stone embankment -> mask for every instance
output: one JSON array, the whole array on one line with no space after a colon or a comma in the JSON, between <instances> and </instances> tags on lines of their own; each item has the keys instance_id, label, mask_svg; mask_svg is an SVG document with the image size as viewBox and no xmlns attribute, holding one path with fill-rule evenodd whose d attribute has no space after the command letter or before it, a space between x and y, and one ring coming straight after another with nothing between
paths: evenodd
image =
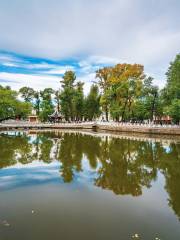
<instances>
[{"instance_id":1,"label":"stone embankment","mask_svg":"<svg viewBox=\"0 0 180 240\"><path fill-rule=\"evenodd\" d=\"M9 123L4 123L0 124L0 130L21 130L38 129L91 129L96 128L96 126L94 122L82 123L46 123L38 123L20 122L13 122Z\"/></svg>"},{"instance_id":2,"label":"stone embankment","mask_svg":"<svg viewBox=\"0 0 180 240\"><path fill-rule=\"evenodd\" d=\"M138 124L111 124L107 123L109 124L104 124L98 125L98 128L101 130L117 132L121 132L136 133L153 134L157 134L162 135L160 134L171 135L180 135L180 126L166 125L160 126L162 125Z\"/></svg>"},{"instance_id":3,"label":"stone embankment","mask_svg":"<svg viewBox=\"0 0 180 240\"><path fill-rule=\"evenodd\" d=\"M117 133L119 132L138 133L153 134L157 134L162 135L160 134L171 135L180 135L180 126L169 125L165 125L161 126L162 125L142 124L135 124L121 123L107 122L109 123L103 122L96 122L74 123L61 123L51 124L47 123L47 124L40 123L18 122L14 122L10 123L4 123L0 124L0 130L18 130L39 129L82 129L112 131Z\"/></svg>"}]
</instances>

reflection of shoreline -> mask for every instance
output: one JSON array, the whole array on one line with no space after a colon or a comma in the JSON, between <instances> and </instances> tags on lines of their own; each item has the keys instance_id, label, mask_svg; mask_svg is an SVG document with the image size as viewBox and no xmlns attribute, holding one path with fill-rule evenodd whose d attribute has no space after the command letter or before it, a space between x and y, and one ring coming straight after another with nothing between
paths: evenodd
<instances>
[{"instance_id":1,"label":"reflection of shoreline","mask_svg":"<svg viewBox=\"0 0 180 240\"><path fill-rule=\"evenodd\" d=\"M140 141L145 142L143 141L158 142L166 143L168 144L173 142L176 143L180 142L180 136L176 136L162 135L159 136L151 134L150 135L146 134L130 133L115 133L104 131L97 131L97 132L89 130L76 130L68 129L66 130L63 129L59 130L30 130L29 129L28 134L33 134L45 132L52 132L58 135L58 133L80 133L83 135L91 135L97 137L107 137L112 138L127 139L136 141Z\"/></svg>"},{"instance_id":2,"label":"reflection of shoreline","mask_svg":"<svg viewBox=\"0 0 180 240\"><path fill-rule=\"evenodd\" d=\"M13 123L6 123L0 124L0 131L7 130L64 130L80 130L84 131L89 130L97 130L115 133L117 132L120 134L138 134L153 135L162 136L166 135L173 136L179 136L180 138L180 127L178 126L167 126L154 125L136 124L128 124L124 123L120 124L114 122L104 123L96 122L74 123L54 123L56 124L48 123L29 123L27 122L23 123L19 122L15 122Z\"/></svg>"}]
</instances>

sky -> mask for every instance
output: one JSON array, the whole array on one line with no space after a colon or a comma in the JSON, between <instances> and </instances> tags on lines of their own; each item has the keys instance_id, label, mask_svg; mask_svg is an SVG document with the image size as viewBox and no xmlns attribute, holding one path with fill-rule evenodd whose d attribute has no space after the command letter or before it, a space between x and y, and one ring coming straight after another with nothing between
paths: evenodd
<instances>
[{"instance_id":1,"label":"sky","mask_svg":"<svg viewBox=\"0 0 180 240\"><path fill-rule=\"evenodd\" d=\"M95 71L104 66L111 66L118 63L136 63L144 65L146 74L154 77L154 83L161 88L165 85L166 79L165 74L170 63L180 51L180 0L67 0L0 0L0 85L10 85L14 89L18 89L23 86L28 86L38 90L48 87L56 89L60 89L60 81L66 70L72 70L76 72L77 80L85 82L85 92L88 92L90 86L95 80Z\"/></svg>"}]
</instances>

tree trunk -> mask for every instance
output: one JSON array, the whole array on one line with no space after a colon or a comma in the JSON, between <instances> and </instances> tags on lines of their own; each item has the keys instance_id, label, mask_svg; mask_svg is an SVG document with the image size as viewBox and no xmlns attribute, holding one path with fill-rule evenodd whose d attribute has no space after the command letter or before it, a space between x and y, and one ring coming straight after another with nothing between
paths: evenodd
<instances>
[{"instance_id":1,"label":"tree trunk","mask_svg":"<svg viewBox=\"0 0 180 240\"><path fill-rule=\"evenodd\" d=\"M105 113L106 117L106 121L110 120L108 118L108 107L106 105Z\"/></svg>"},{"instance_id":2,"label":"tree trunk","mask_svg":"<svg viewBox=\"0 0 180 240\"><path fill-rule=\"evenodd\" d=\"M129 115L130 117L130 113L132 101L131 102L129 98L129 106L128 107ZM131 118L127 119L130 120L130 119Z\"/></svg>"},{"instance_id":3,"label":"tree trunk","mask_svg":"<svg viewBox=\"0 0 180 240\"><path fill-rule=\"evenodd\" d=\"M125 103L122 115L122 121L124 121L124 117L126 108L128 101L128 97L125 102Z\"/></svg>"},{"instance_id":4,"label":"tree trunk","mask_svg":"<svg viewBox=\"0 0 180 240\"><path fill-rule=\"evenodd\" d=\"M156 94L154 94L154 96L151 110L151 121L153 121L153 117L155 110L155 104L156 98Z\"/></svg>"}]
</instances>

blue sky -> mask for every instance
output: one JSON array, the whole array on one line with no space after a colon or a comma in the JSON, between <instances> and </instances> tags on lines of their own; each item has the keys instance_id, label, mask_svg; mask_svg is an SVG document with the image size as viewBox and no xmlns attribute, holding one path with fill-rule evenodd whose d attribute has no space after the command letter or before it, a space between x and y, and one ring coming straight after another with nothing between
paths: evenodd
<instances>
[{"instance_id":1,"label":"blue sky","mask_svg":"<svg viewBox=\"0 0 180 240\"><path fill-rule=\"evenodd\" d=\"M95 71L101 67L106 66L113 65L115 60L107 58L107 59L99 57L99 58L94 56L87 59L76 58L56 59L52 59L36 57L31 57L15 53L4 51L0 51L0 84L12 86L14 89L18 89L23 86L27 86L32 87L36 89L42 89L46 87L52 87L55 89L60 89L60 81L66 70L70 70L75 71L77 76L77 80L85 82L85 91L88 92L90 86L95 80Z\"/></svg>"},{"instance_id":2,"label":"blue sky","mask_svg":"<svg viewBox=\"0 0 180 240\"><path fill-rule=\"evenodd\" d=\"M169 64L180 51L180 0L151 0L147 1L141 0L64 0L0 0L0 29L1 33L0 42L0 84L5 85L9 85L16 89L26 85L38 89L42 89L46 87L60 88L60 79L66 70L72 70L76 71L77 79L85 82L85 91L87 92L92 81L95 80L95 70L101 67L126 62L143 64L145 67L145 73L155 78L154 83L163 88L166 79L165 74Z\"/></svg>"}]
</instances>

